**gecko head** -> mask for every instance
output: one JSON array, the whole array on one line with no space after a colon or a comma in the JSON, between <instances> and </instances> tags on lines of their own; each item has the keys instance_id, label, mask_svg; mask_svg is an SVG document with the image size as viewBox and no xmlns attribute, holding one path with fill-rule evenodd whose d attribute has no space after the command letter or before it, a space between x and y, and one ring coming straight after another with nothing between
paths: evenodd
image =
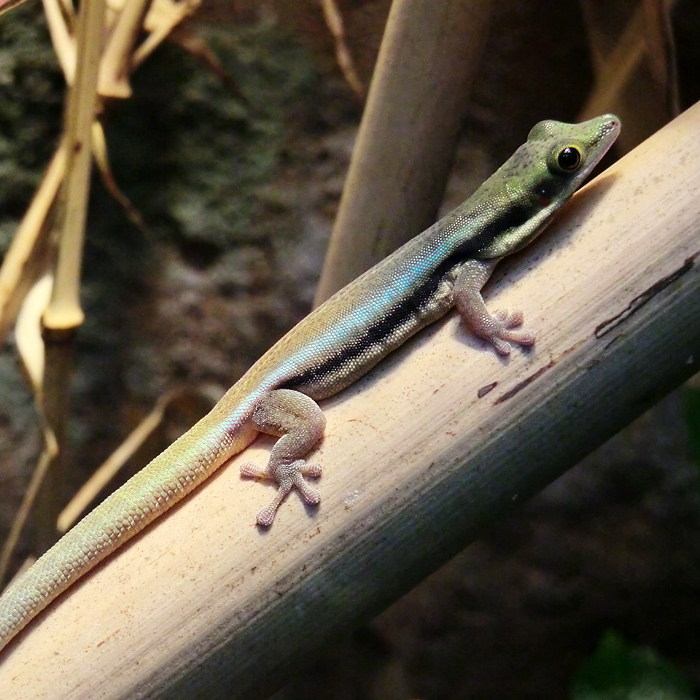
<instances>
[{"instance_id":1,"label":"gecko head","mask_svg":"<svg viewBox=\"0 0 700 700\"><path fill-rule=\"evenodd\" d=\"M621 122L615 115L607 114L578 124L570 124L549 120L540 122L531 129L528 139L502 167L487 182L493 190L500 190L500 199L506 202L502 209L510 213L511 220L503 228L503 232L479 252L482 258L501 257L522 248L541 232L554 214L580 186L612 145L620 132Z\"/></svg>"},{"instance_id":2,"label":"gecko head","mask_svg":"<svg viewBox=\"0 0 700 700\"><path fill-rule=\"evenodd\" d=\"M579 124L570 124L549 120L540 122L531 129L526 144L522 147L531 164L529 171L533 177L521 183L532 189L528 194L542 200L544 205L559 195L568 199L583 182L602 158L616 139L620 131L621 122L615 115L607 114Z\"/></svg>"}]
</instances>

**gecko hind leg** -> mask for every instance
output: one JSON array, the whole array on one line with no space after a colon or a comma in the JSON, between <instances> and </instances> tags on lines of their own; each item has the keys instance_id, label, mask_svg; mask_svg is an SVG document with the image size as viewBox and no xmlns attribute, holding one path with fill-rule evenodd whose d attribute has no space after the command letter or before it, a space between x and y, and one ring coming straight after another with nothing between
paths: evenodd
<instances>
[{"instance_id":1,"label":"gecko hind leg","mask_svg":"<svg viewBox=\"0 0 700 700\"><path fill-rule=\"evenodd\" d=\"M323 435L326 423L325 416L315 401L300 392L286 389L280 389L268 392L254 409L251 421L258 431L280 437L273 447L266 467L262 468L253 463L244 463L240 468L242 476L277 481L278 491L272 502L258 513L256 521L259 526L268 527L273 523L277 508L295 485L306 503L314 505L320 502L320 493L308 483L304 476L318 477L322 474L320 466L307 464L303 457L313 448Z\"/></svg>"}]
</instances>

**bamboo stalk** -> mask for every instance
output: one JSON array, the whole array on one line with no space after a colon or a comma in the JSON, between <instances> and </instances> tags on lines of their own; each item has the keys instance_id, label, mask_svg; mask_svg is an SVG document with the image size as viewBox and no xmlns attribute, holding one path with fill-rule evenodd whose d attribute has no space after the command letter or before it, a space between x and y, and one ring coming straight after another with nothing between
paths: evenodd
<instances>
[{"instance_id":1,"label":"bamboo stalk","mask_svg":"<svg viewBox=\"0 0 700 700\"><path fill-rule=\"evenodd\" d=\"M392 5L369 93L368 98L316 297L317 305L430 224L442 200L471 86L486 39L493 4L491 0L395 0Z\"/></svg>"},{"instance_id":2,"label":"bamboo stalk","mask_svg":"<svg viewBox=\"0 0 700 700\"><path fill-rule=\"evenodd\" d=\"M91 161L91 131L97 104L97 81L104 28L105 0L91 0L81 5L78 21L78 55L75 80L69 92L64 140L67 162L62 204L64 208L54 285L51 300L43 316L43 323L47 331L63 333L71 331L83 323L84 315L80 302L80 277L90 183Z\"/></svg>"},{"instance_id":3,"label":"bamboo stalk","mask_svg":"<svg viewBox=\"0 0 700 700\"><path fill-rule=\"evenodd\" d=\"M529 325L540 334L534 350L504 360L466 336L453 315L419 337L338 398L322 403L328 419L327 435L312 459L323 466L320 509L306 511L295 494L287 500L269 532L254 528L255 512L270 499L270 491L239 477L238 464L251 459L262 463L271 443L262 440L64 596L3 653L0 678L5 697L38 699L263 698L301 663L308 662L329 637L366 620L468 544L487 526L575 463L698 369L700 358L700 244L696 231L700 213L700 105L696 105L610 169L574 198L544 237L507 265L486 294L490 308L524 308Z\"/></svg>"}]
</instances>

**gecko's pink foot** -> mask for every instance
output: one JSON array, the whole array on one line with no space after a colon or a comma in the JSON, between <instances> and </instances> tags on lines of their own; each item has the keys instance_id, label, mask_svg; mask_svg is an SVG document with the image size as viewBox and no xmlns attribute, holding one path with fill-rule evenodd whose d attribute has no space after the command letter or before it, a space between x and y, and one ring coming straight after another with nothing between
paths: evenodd
<instances>
[{"instance_id":1,"label":"gecko's pink foot","mask_svg":"<svg viewBox=\"0 0 700 700\"><path fill-rule=\"evenodd\" d=\"M522 346L532 346L535 342L535 334L525 330L512 330L521 327L525 317L521 311L515 311L510 313L506 310L499 310L489 319L490 323L485 324L483 338L491 343L499 354L505 356L510 354L512 348L510 343L515 343Z\"/></svg>"},{"instance_id":2,"label":"gecko's pink foot","mask_svg":"<svg viewBox=\"0 0 700 700\"><path fill-rule=\"evenodd\" d=\"M306 481L305 476L316 478L320 477L322 471L319 465L307 464L305 460L296 460L289 462L282 460L273 464L272 458L266 468L261 468L253 463L244 463L240 468L241 476L275 481L279 486L278 491L270 505L260 511L256 518L257 524L263 527L268 527L272 525L278 508L288 493L296 486L305 502L313 506L320 502L320 493Z\"/></svg>"}]
</instances>

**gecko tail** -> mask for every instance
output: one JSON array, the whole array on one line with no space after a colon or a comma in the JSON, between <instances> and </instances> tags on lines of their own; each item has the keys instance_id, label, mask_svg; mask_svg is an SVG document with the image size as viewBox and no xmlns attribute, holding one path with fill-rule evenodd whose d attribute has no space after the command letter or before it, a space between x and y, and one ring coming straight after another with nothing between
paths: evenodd
<instances>
[{"instance_id":1,"label":"gecko tail","mask_svg":"<svg viewBox=\"0 0 700 700\"><path fill-rule=\"evenodd\" d=\"M235 454L243 450L254 439L256 432L247 421L250 408L244 407L222 420L221 406L217 405L212 411L82 519L28 569L7 587L0 598L0 650L55 599L76 581L192 491Z\"/></svg>"}]
</instances>

